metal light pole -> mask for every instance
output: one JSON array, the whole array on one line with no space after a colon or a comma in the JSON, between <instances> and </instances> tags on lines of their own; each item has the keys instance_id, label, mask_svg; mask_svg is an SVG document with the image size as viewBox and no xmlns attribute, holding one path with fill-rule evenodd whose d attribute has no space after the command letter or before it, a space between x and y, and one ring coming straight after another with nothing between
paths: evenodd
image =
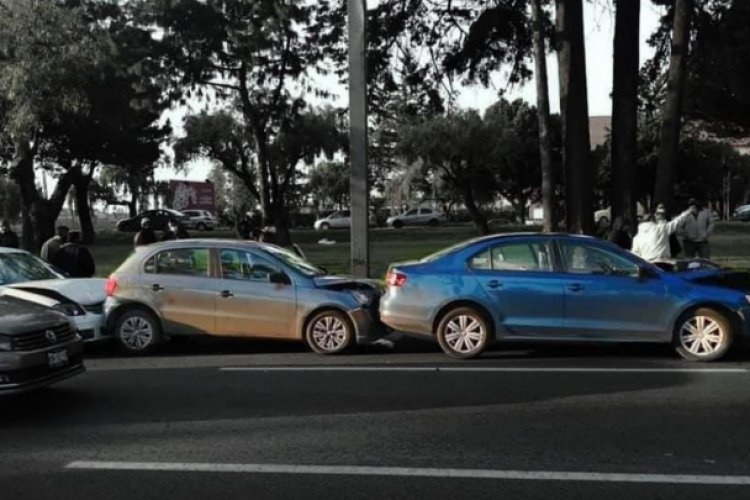
<instances>
[{"instance_id":1,"label":"metal light pole","mask_svg":"<svg viewBox=\"0 0 750 500\"><path fill-rule=\"evenodd\" d=\"M354 276L369 277L369 238L368 229L369 195L367 149L368 144L367 135L366 57L366 0L348 0L349 46L349 86L350 108L350 176L351 222L351 271Z\"/></svg>"}]
</instances>

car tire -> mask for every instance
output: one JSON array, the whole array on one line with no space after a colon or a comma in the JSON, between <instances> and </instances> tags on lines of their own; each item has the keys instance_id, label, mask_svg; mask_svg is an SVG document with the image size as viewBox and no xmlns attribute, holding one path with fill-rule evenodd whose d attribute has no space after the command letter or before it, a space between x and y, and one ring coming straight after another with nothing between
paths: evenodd
<instances>
[{"instance_id":1,"label":"car tire","mask_svg":"<svg viewBox=\"0 0 750 500\"><path fill-rule=\"evenodd\" d=\"M673 344L678 354L686 360L697 362L708 362L715 361L725 356L732 346L734 334L732 323L726 316L711 308L698 308L683 315L678 321L675 328Z\"/></svg>"},{"instance_id":2,"label":"car tire","mask_svg":"<svg viewBox=\"0 0 750 500\"><path fill-rule=\"evenodd\" d=\"M401 220L394 220L392 224L393 228L398 229L399 229L403 228L404 224Z\"/></svg>"},{"instance_id":3,"label":"car tire","mask_svg":"<svg viewBox=\"0 0 750 500\"><path fill-rule=\"evenodd\" d=\"M469 359L479 357L487 346L490 338L490 325L484 314L471 307L458 307L444 315L438 325L436 334L439 345L448 356L460 359Z\"/></svg>"},{"instance_id":4,"label":"car tire","mask_svg":"<svg viewBox=\"0 0 750 500\"><path fill-rule=\"evenodd\" d=\"M205 231L207 230L207 226L202 222L200 222L196 224L196 230L201 231Z\"/></svg>"},{"instance_id":5,"label":"car tire","mask_svg":"<svg viewBox=\"0 0 750 500\"><path fill-rule=\"evenodd\" d=\"M342 312L337 310L330 309L319 312L312 316L306 324L305 331L305 339L309 347L315 352L319 354L328 355L338 354L344 351L352 345L354 341L354 328L348 316Z\"/></svg>"},{"instance_id":6,"label":"car tire","mask_svg":"<svg viewBox=\"0 0 750 500\"><path fill-rule=\"evenodd\" d=\"M330 229L330 225L327 223L322 223L320 226L320 230L324 231L328 231Z\"/></svg>"},{"instance_id":7,"label":"car tire","mask_svg":"<svg viewBox=\"0 0 750 500\"><path fill-rule=\"evenodd\" d=\"M436 227L439 225L439 221L436 219L432 219L428 221L428 226L432 227Z\"/></svg>"},{"instance_id":8,"label":"car tire","mask_svg":"<svg viewBox=\"0 0 750 500\"><path fill-rule=\"evenodd\" d=\"M143 355L151 353L156 347L162 338L162 333L159 319L151 312L144 308L139 307L127 310L117 317L114 329L114 336L121 351L129 355Z\"/></svg>"}]
</instances>

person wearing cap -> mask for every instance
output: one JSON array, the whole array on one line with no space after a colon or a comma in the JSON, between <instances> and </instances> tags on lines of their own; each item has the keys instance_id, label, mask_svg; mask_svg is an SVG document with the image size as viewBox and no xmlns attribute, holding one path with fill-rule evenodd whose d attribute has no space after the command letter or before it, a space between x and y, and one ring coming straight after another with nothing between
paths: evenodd
<instances>
[{"instance_id":1,"label":"person wearing cap","mask_svg":"<svg viewBox=\"0 0 750 500\"><path fill-rule=\"evenodd\" d=\"M710 259L710 253L709 238L713 231L714 227L714 222L711 212L697 199L689 200L690 214L682 223L679 229L679 233L683 239L683 246L686 257L691 259L696 257L704 259Z\"/></svg>"},{"instance_id":2,"label":"person wearing cap","mask_svg":"<svg viewBox=\"0 0 750 500\"><path fill-rule=\"evenodd\" d=\"M153 226L152 222L148 217L144 217L141 221L141 228L136 234L134 238L134 247L137 248L141 246L149 245L157 242L157 237L155 231L153 230Z\"/></svg>"},{"instance_id":3,"label":"person wearing cap","mask_svg":"<svg viewBox=\"0 0 750 500\"><path fill-rule=\"evenodd\" d=\"M675 234L682 223L691 214L690 210L686 210L677 217L671 220L668 219L665 207L661 204L657 206L656 212L638 226L638 231L633 240L633 246L631 251L645 260L652 262L668 259L671 257L670 246L670 236Z\"/></svg>"},{"instance_id":4,"label":"person wearing cap","mask_svg":"<svg viewBox=\"0 0 750 500\"><path fill-rule=\"evenodd\" d=\"M6 220L4 220L0 229L0 247L11 248L19 248L19 239L16 233L12 229L9 222Z\"/></svg>"},{"instance_id":5,"label":"person wearing cap","mask_svg":"<svg viewBox=\"0 0 750 500\"><path fill-rule=\"evenodd\" d=\"M61 225L56 228L56 234L44 243L41 248L40 257L51 264L55 260L56 256L60 249L68 240L69 228L66 226Z\"/></svg>"}]
</instances>

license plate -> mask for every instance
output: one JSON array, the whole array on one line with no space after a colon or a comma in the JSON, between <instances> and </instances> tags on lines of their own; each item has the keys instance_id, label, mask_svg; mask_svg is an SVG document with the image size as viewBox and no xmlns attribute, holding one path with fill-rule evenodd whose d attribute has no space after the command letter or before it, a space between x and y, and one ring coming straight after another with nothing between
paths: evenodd
<instances>
[{"instance_id":1,"label":"license plate","mask_svg":"<svg viewBox=\"0 0 750 500\"><path fill-rule=\"evenodd\" d=\"M68 353L65 349L61 351L49 352L47 355L48 360L48 364L50 368L58 368L62 366L67 365L69 361Z\"/></svg>"}]
</instances>

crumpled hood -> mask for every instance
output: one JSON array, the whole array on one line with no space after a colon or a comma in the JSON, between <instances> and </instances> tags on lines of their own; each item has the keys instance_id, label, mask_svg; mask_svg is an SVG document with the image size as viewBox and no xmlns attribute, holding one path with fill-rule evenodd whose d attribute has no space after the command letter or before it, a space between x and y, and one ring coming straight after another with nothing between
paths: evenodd
<instances>
[{"instance_id":1,"label":"crumpled hood","mask_svg":"<svg viewBox=\"0 0 750 500\"><path fill-rule=\"evenodd\" d=\"M99 278L72 278L68 279L60 279L36 281L12 284L9 287L15 288L43 295L50 298L57 299L61 296L81 305L90 305L99 304L105 301L106 297L105 290L105 279Z\"/></svg>"},{"instance_id":2,"label":"crumpled hood","mask_svg":"<svg viewBox=\"0 0 750 500\"><path fill-rule=\"evenodd\" d=\"M679 273L678 276L682 279L696 284L726 288L739 291L746 293L750 293L750 273L737 271L707 270L701 270L697 271Z\"/></svg>"},{"instance_id":3,"label":"crumpled hood","mask_svg":"<svg viewBox=\"0 0 750 500\"><path fill-rule=\"evenodd\" d=\"M319 288L326 288L336 290L345 290L349 289L353 290L374 289L379 289L379 283L375 280L336 276L323 276L314 278L315 285Z\"/></svg>"}]
</instances>

